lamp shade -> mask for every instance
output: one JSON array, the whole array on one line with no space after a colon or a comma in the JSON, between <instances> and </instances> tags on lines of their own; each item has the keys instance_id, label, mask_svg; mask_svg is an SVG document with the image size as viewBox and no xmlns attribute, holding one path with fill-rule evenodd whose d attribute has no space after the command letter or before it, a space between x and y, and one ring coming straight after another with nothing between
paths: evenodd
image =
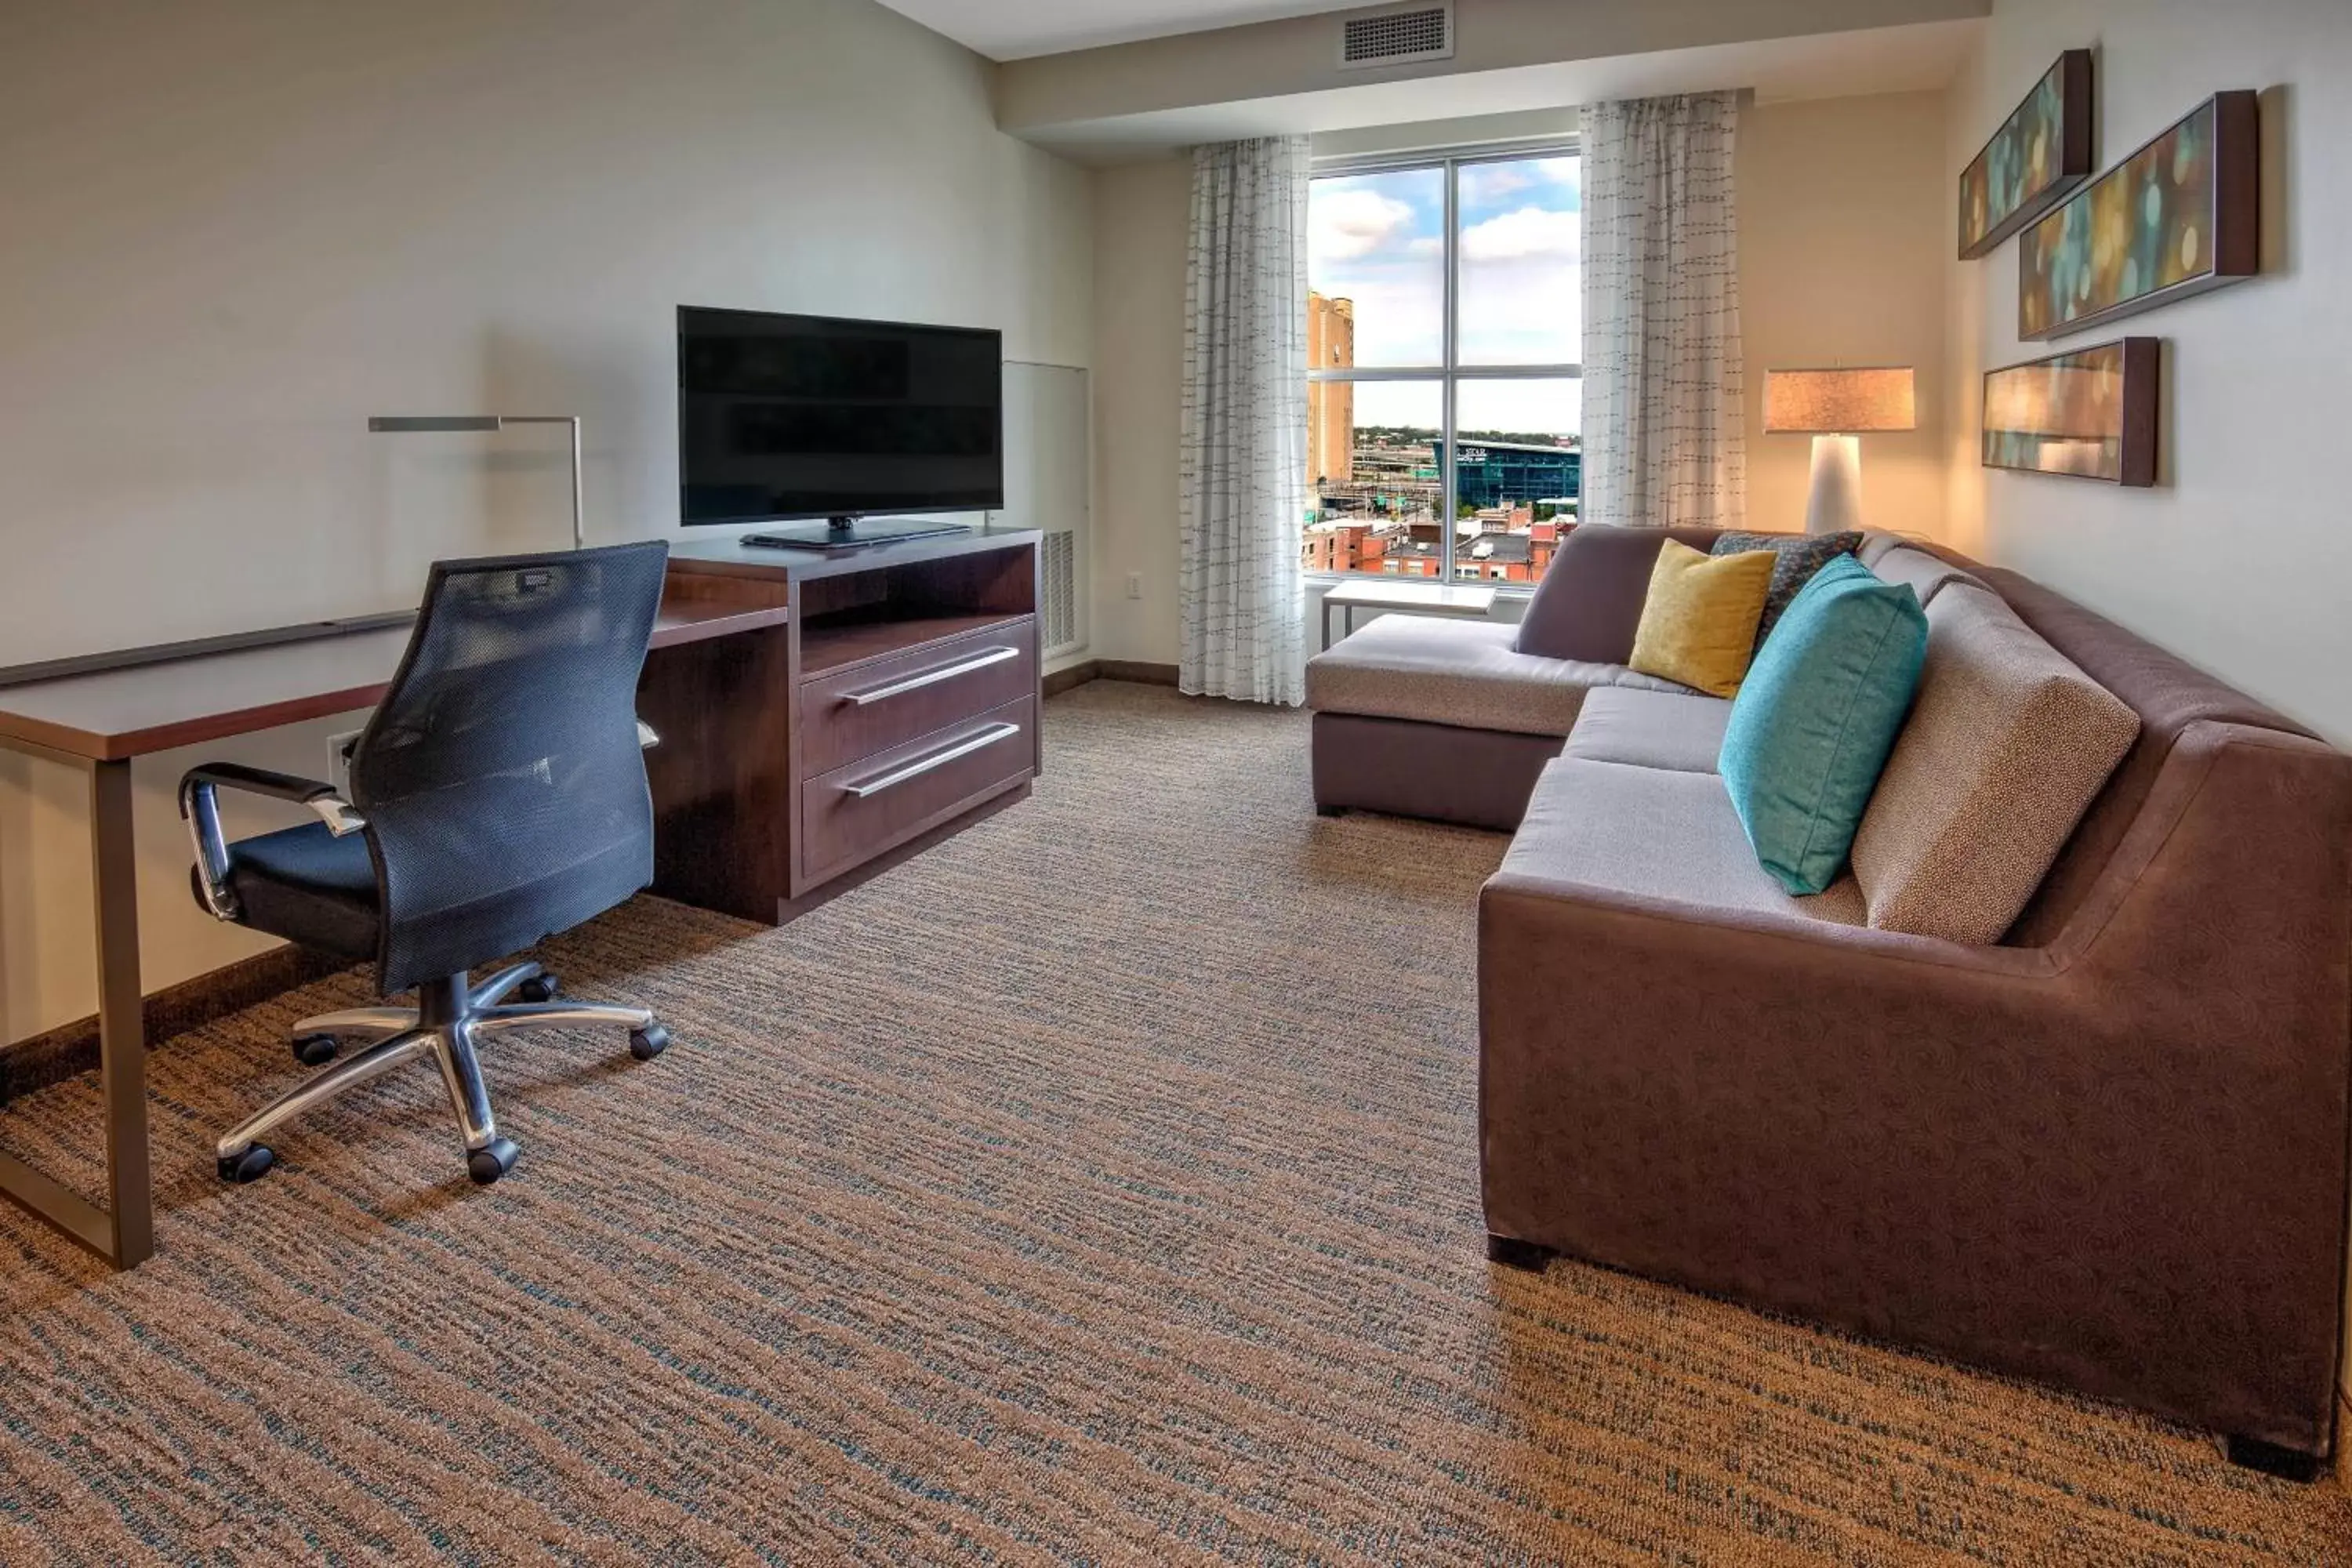
<instances>
[{"instance_id":1,"label":"lamp shade","mask_svg":"<svg viewBox=\"0 0 2352 1568\"><path fill-rule=\"evenodd\" d=\"M1907 366L1768 370L1765 396L1765 430L1769 433L1855 433L1913 430L1916 425L1913 369Z\"/></svg>"}]
</instances>

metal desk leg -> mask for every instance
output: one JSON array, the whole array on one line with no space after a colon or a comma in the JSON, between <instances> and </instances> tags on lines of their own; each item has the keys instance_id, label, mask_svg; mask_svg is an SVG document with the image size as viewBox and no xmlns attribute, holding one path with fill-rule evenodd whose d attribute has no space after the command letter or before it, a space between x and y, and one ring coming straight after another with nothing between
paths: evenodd
<instances>
[{"instance_id":1,"label":"metal desk leg","mask_svg":"<svg viewBox=\"0 0 2352 1568\"><path fill-rule=\"evenodd\" d=\"M153 1253L142 991L141 983L131 763L125 760L93 763L90 797L99 973L100 1050L112 1224L112 1261L119 1269L135 1267Z\"/></svg>"},{"instance_id":2,"label":"metal desk leg","mask_svg":"<svg viewBox=\"0 0 2352 1568\"><path fill-rule=\"evenodd\" d=\"M90 762L90 820L98 969L100 1067L110 1208L103 1210L11 1155L0 1154L0 1193L123 1270L152 1256L153 1241L142 990L140 977L130 762L125 760Z\"/></svg>"}]
</instances>

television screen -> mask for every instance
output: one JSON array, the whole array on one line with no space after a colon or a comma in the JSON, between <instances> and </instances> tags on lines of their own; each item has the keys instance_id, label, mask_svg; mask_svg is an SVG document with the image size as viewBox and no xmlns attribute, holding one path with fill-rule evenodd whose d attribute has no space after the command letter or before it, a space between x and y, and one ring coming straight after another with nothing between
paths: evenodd
<instances>
[{"instance_id":1,"label":"television screen","mask_svg":"<svg viewBox=\"0 0 2352 1568\"><path fill-rule=\"evenodd\" d=\"M992 509L1003 507L1002 335L989 331L684 307L678 311L678 408L682 522L693 525Z\"/></svg>"}]
</instances>

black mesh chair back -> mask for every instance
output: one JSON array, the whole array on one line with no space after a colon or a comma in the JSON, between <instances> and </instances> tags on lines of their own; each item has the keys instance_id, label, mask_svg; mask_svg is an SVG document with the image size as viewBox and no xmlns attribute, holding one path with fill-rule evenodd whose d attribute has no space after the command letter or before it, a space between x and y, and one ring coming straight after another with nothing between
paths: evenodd
<instances>
[{"instance_id":1,"label":"black mesh chair back","mask_svg":"<svg viewBox=\"0 0 2352 1568\"><path fill-rule=\"evenodd\" d=\"M382 900L378 984L386 994L521 950L622 902L653 879L652 809L634 708L636 687L663 588L667 546L650 542L579 551L436 563L406 655L351 758L351 801L366 816Z\"/></svg>"}]
</instances>

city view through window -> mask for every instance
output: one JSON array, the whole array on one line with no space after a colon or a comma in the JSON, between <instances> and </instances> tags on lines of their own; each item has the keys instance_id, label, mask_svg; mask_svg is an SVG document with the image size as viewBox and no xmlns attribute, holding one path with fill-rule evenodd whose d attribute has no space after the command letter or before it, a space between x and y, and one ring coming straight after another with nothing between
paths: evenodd
<instances>
[{"instance_id":1,"label":"city view through window","mask_svg":"<svg viewBox=\"0 0 2352 1568\"><path fill-rule=\"evenodd\" d=\"M1303 544L1305 569L1500 584L1529 584L1540 578L1581 496L1580 161L1566 152L1461 159L1317 175L1309 188L1308 509Z\"/></svg>"}]
</instances>

